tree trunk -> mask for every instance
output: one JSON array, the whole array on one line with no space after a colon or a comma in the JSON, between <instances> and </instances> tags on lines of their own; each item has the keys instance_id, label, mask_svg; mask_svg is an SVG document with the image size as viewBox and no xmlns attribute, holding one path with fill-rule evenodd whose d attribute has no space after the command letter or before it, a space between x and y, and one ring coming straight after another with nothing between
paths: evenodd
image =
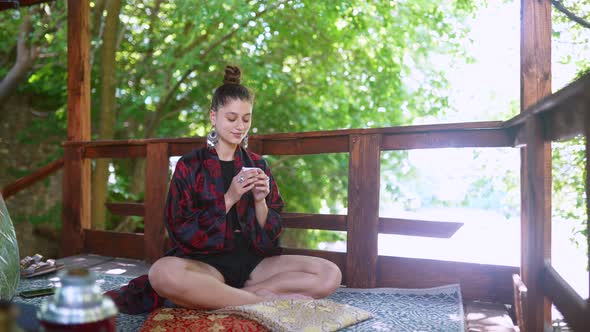
<instances>
[{"instance_id":1,"label":"tree trunk","mask_svg":"<svg viewBox=\"0 0 590 332\"><path fill-rule=\"evenodd\" d=\"M116 124L115 108L116 104L115 96L116 80L115 74L116 64L115 58L117 43L117 34L119 23L119 16L121 8L121 0L109 0L107 4L107 14L103 37L103 43L101 51L101 96L98 139L110 139L114 138L114 128ZM106 210L105 206L107 194L107 183L109 174L108 167L111 159L97 159L95 165L92 182L92 225L93 229L104 229L106 220Z\"/></svg>"}]
</instances>

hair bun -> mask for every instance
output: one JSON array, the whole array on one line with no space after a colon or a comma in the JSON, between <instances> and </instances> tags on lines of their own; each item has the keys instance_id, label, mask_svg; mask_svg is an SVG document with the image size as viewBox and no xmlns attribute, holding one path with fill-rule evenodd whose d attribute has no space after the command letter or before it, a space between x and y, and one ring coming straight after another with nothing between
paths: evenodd
<instances>
[{"instance_id":1,"label":"hair bun","mask_svg":"<svg viewBox=\"0 0 590 332\"><path fill-rule=\"evenodd\" d=\"M232 84L239 85L241 82L241 71L239 67L235 66L226 66L225 71L225 73L223 83L226 84Z\"/></svg>"}]
</instances>

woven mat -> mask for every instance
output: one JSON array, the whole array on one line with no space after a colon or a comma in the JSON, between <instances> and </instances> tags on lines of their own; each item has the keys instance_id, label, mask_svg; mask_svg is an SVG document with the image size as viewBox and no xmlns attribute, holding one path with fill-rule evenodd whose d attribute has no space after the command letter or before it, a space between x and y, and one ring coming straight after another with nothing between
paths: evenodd
<instances>
[{"instance_id":1,"label":"woven mat","mask_svg":"<svg viewBox=\"0 0 590 332\"><path fill-rule=\"evenodd\" d=\"M372 314L373 318L348 327L341 331L453 331L464 332L464 314L460 288L458 284L424 289L401 289L393 288L357 289L341 288L327 299L338 303L350 305L357 308L363 309ZM139 331L149 315L131 315L119 314L117 318L117 325L118 331ZM58 280L53 275L21 280L17 291L53 286ZM97 282L103 291L114 289L127 284L131 277L100 274ZM45 301L47 297L24 299L17 296L14 301L38 305ZM259 331L255 329L243 331Z\"/></svg>"}]
</instances>

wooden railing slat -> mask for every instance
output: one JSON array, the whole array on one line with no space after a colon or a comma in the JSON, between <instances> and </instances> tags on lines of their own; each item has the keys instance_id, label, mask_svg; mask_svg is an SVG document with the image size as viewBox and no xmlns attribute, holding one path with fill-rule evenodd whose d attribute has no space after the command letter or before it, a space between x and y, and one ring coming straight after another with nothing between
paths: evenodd
<instances>
[{"instance_id":1,"label":"wooden railing slat","mask_svg":"<svg viewBox=\"0 0 590 332\"><path fill-rule=\"evenodd\" d=\"M91 175L90 160L82 158L81 148L69 147L64 148L64 162L62 196L62 228L60 244L60 254L63 256L72 256L81 253L84 245L83 240L83 230L91 228L91 221L90 212L91 206L90 195Z\"/></svg>"},{"instance_id":2,"label":"wooden railing slat","mask_svg":"<svg viewBox=\"0 0 590 332\"><path fill-rule=\"evenodd\" d=\"M584 129L583 125L586 112L590 103L590 72L581 78L569 84L558 91L543 98L529 107L523 112L504 123L504 128L522 128L519 130L524 130L524 124L529 118L533 117L542 118L546 128L545 135L545 139L554 141L567 139L584 133Z\"/></svg>"},{"instance_id":3,"label":"wooden railing slat","mask_svg":"<svg viewBox=\"0 0 590 332\"><path fill-rule=\"evenodd\" d=\"M419 133L428 133L441 131L486 130L501 129L505 127L505 122L499 121L483 121L478 122L468 122L441 124L400 126L377 128L332 130L286 133L269 134L261 135L254 135L249 139L256 140L271 141L301 139L308 138L324 138L336 136L346 137L352 135L375 135L379 134L383 135ZM146 145L150 143L167 143L172 147L176 144L184 144L200 146L204 146L206 140L202 137L195 137L193 138L161 138L139 139L122 140L68 141L64 143L64 146L83 146L87 148L92 147L109 146Z\"/></svg>"},{"instance_id":4,"label":"wooden railing slat","mask_svg":"<svg viewBox=\"0 0 590 332\"><path fill-rule=\"evenodd\" d=\"M47 2L53 1L55 0L19 0L18 2L14 1L0 1L0 11L13 9L17 9L21 7L30 6ZM18 6L17 8L15 4L15 2Z\"/></svg>"},{"instance_id":5,"label":"wooden railing slat","mask_svg":"<svg viewBox=\"0 0 590 332\"><path fill-rule=\"evenodd\" d=\"M276 140L270 139L265 139L264 141L263 154L272 155L300 155L326 153L335 153L348 152L348 136L328 136L326 137L308 137Z\"/></svg>"},{"instance_id":6,"label":"wooden railing slat","mask_svg":"<svg viewBox=\"0 0 590 332\"><path fill-rule=\"evenodd\" d=\"M379 220L379 233L426 237L449 238L455 234L464 224L460 222L436 221L430 221L381 217ZM284 227L300 229L315 229L337 231L346 231L346 225L347 215L341 215L320 214L300 213L289 213L285 212L281 214ZM106 204L107 209L113 214L123 216L145 216L145 209L143 203L115 203L111 202Z\"/></svg>"},{"instance_id":7,"label":"wooden railing slat","mask_svg":"<svg viewBox=\"0 0 590 332\"><path fill-rule=\"evenodd\" d=\"M84 248L86 252L92 253L105 256L137 259L144 260L146 256L145 254L144 241L145 236L141 233L128 233L109 231L85 229L84 232Z\"/></svg>"},{"instance_id":8,"label":"wooden railing slat","mask_svg":"<svg viewBox=\"0 0 590 332\"><path fill-rule=\"evenodd\" d=\"M89 159L110 158L114 159L137 158L146 158L146 145L134 145L110 146L91 146L85 147L84 152L84 157Z\"/></svg>"},{"instance_id":9,"label":"wooden railing slat","mask_svg":"<svg viewBox=\"0 0 590 332\"><path fill-rule=\"evenodd\" d=\"M311 214L299 213L281 213L282 222L284 227L291 228L312 229L316 229L336 231L346 231L346 215Z\"/></svg>"},{"instance_id":10,"label":"wooden railing slat","mask_svg":"<svg viewBox=\"0 0 590 332\"><path fill-rule=\"evenodd\" d=\"M478 130L462 129L460 130L422 133L408 133L383 135L381 142L381 150L398 150L421 149L444 148L485 147L512 147L513 143L513 138L509 131L504 129L482 129Z\"/></svg>"},{"instance_id":11,"label":"wooden railing slat","mask_svg":"<svg viewBox=\"0 0 590 332\"><path fill-rule=\"evenodd\" d=\"M145 205L144 228L145 236L144 241L146 258L148 262L153 262L163 256L165 248L164 212L166 197L168 191L169 177L168 173L169 168L168 143L154 143L147 146L146 174L145 195Z\"/></svg>"},{"instance_id":12,"label":"wooden railing slat","mask_svg":"<svg viewBox=\"0 0 590 332\"><path fill-rule=\"evenodd\" d=\"M590 330L590 309L586 300L583 299L559 274L551 265L549 261L544 264L542 283L543 292L553 303L562 314L566 320L569 327L576 331L586 331Z\"/></svg>"},{"instance_id":13,"label":"wooden railing slat","mask_svg":"<svg viewBox=\"0 0 590 332\"><path fill-rule=\"evenodd\" d=\"M145 216L145 207L144 203L117 203L111 202L105 204L106 208L108 209L111 214L122 216Z\"/></svg>"},{"instance_id":14,"label":"wooden railing slat","mask_svg":"<svg viewBox=\"0 0 590 332\"><path fill-rule=\"evenodd\" d=\"M404 235L411 236L431 237L442 238L451 238L464 224L460 222L434 221L417 220L393 218L380 218L379 227L379 233Z\"/></svg>"},{"instance_id":15,"label":"wooden railing slat","mask_svg":"<svg viewBox=\"0 0 590 332\"><path fill-rule=\"evenodd\" d=\"M376 268L378 252L379 208L380 170L380 135L350 135L349 173L348 184L347 254L345 274L350 286L354 287L367 288L375 287L376 281Z\"/></svg>"},{"instance_id":16,"label":"wooden railing slat","mask_svg":"<svg viewBox=\"0 0 590 332\"><path fill-rule=\"evenodd\" d=\"M27 188L57 171L63 167L64 163L64 157L54 161L34 172L26 176L22 177L18 179L14 182L2 188L1 192L4 199L6 199Z\"/></svg>"},{"instance_id":17,"label":"wooden railing slat","mask_svg":"<svg viewBox=\"0 0 590 332\"><path fill-rule=\"evenodd\" d=\"M460 262L453 262L436 260L401 257L379 256L376 287L417 288L435 287L459 282L463 299L491 301L498 303L513 303L512 288L512 275L519 272L518 267L501 266Z\"/></svg>"}]
</instances>

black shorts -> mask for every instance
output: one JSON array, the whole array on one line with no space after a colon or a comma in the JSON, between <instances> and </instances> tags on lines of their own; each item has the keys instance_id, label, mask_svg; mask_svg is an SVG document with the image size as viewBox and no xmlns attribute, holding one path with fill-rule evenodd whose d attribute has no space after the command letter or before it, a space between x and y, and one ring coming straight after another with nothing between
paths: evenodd
<instances>
[{"instance_id":1,"label":"black shorts","mask_svg":"<svg viewBox=\"0 0 590 332\"><path fill-rule=\"evenodd\" d=\"M191 259L197 260L207 264L218 270L223 276L227 285L237 288L243 288L251 273L255 268L264 258L256 255L250 251L249 247L241 232L234 233L234 248L232 252L227 253L200 255L191 255Z\"/></svg>"}]
</instances>

